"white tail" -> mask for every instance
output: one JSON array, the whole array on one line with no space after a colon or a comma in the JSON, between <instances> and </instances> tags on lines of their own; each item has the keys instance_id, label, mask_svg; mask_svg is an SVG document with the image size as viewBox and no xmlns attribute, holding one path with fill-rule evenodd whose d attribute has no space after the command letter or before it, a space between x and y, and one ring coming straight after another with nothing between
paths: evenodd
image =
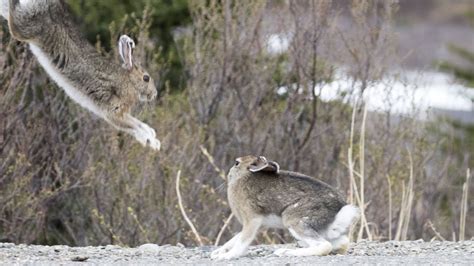
<instances>
[{"instance_id":1,"label":"white tail","mask_svg":"<svg viewBox=\"0 0 474 266\"><path fill-rule=\"evenodd\" d=\"M337 214L333 223L328 227L327 232L327 238L332 239L338 238L342 235L347 234L351 225L357 220L358 220L360 215L360 211L358 207L351 205L345 205Z\"/></svg>"}]
</instances>

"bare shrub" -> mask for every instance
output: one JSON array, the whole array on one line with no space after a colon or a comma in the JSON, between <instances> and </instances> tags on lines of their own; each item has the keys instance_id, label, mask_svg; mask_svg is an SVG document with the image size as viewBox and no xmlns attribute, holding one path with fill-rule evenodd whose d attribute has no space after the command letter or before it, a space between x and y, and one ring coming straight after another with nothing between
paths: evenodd
<instances>
[{"instance_id":1,"label":"bare shrub","mask_svg":"<svg viewBox=\"0 0 474 266\"><path fill-rule=\"evenodd\" d=\"M279 2L227 1L190 1L193 27L175 36L188 78L186 90L177 92L166 87L157 103L141 108L140 119L152 126L162 138L162 152L154 153L136 144L132 139L101 122L69 100L62 91L52 84L23 45L10 39L4 28L1 32L0 67L1 104L0 109L0 233L1 239L16 242L81 245L116 244L134 246L147 242L195 245L199 242L209 245L229 237L240 227L231 217L225 196L225 173L236 157L248 154L264 155L280 163L283 168L310 174L347 192L347 199L363 206L366 220L355 231L358 238L397 239L432 238L433 232L422 227L428 219L433 220L441 235L451 231L449 223L441 229L432 210L437 208L439 186L452 185L446 177L447 162L436 153L438 142L425 133L425 124L412 116L394 116L390 110L382 112L364 112L363 92L381 81L397 58L390 22L397 7L389 1L353 1L347 14L337 1L295 1ZM156 80L166 69L166 64L146 32L150 20L146 12L141 18L132 18L136 27L124 29L125 22L111 25L111 38L126 30L138 37L139 55ZM351 90L337 90L335 100L323 101L321 96L343 70ZM257 242L276 243L292 240L284 232L271 231L263 233ZM268 41L276 36L289 44L286 50L273 51ZM176 177L180 170L179 190L183 201L180 209L176 192ZM379 93L389 93L394 83L387 82ZM465 227L466 238L472 235L472 229ZM186 212L188 223L180 214ZM116 55L102 51L107 57ZM194 233L187 224L193 224Z\"/></svg>"}]
</instances>

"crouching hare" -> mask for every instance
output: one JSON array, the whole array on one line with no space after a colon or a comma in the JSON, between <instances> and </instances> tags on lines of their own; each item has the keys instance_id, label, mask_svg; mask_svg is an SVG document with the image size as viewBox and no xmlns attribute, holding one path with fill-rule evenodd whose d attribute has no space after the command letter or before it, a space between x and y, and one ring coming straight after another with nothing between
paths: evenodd
<instances>
[{"instance_id":1,"label":"crouching hare","mask_svg":"<svg viewBox=\"0 0 474 266\"><path fill-rule=\"evenodd\" d=\"M269 161L265 157L247 156L237 159L234 165L230 170L228 176L228 199L232 212L243 226L243 230L221 247L210 254L213 259L230 259L245 255L248 247L256 235L260 227L288 229L292 236L297 239L304 248L288 249L277 249L274 254L281 256L303 256L326 255L333 251L344 255L348 247L349 241L348 234L350 227L359 217L359 209L346 203L342 196L333 188L327 184L313 178L298 173L280 170L277 162Z\"/></svg>"},{"instance_id":2,"label":"crouching hare","mask_svg":"<svg viewBox=\"0 0 474 266\"><path fill-rule=\"evenodd\" d=\"M152 78L140 65L136 63L132 55L135 44L133 40L125 35L121 36L118 45L119 53L122 60L122 65L100 55L92 45L84 38L75 24L63 0L0 0L0 15L7 19L10 31L14 38L28 43L32 52L50 77L65 91L67 95L82 106L108 122L116 128L132 135L144 146L149 146L156 150L160 150L160 141L156 139L156 134L154 129L130 115L131 108L138 101L150 101L156 98L157 92Z\"/></svg>"}]
</instances>

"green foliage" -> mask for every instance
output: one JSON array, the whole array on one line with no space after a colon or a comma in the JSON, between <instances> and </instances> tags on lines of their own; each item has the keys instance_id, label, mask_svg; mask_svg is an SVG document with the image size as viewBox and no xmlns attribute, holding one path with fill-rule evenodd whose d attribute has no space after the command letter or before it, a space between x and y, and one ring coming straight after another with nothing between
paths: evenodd
<instances>
[{"instance_id":1,"label":"green foliage","mask_svg":"<svg viewBox=\"0 0 474 266\"><path fill-rule=\"evenodd\" d=\"M448 73L452 73L458 80L467 86L474 89L474 51L469 50L454 44L450 44L448 48L450 52L467 62L465 66L461 66L452 62L444 61L439 63L440 69ZM449 148L452 152L457 153L456 156L460 157L461 161L466 154L469 155L469 165L474 165L474 159L472 153L474 149L474 125L465 125L451 120L450 124L457 133L449 144L451 145ZM474 14L469 13L465 16L474 21ZM470 99L474 102L474 98Z\"/></svg>"},{"instance_id":2,"label":"green foliage","mask_svg":"<svg viewBox=\"0 0 474 266\"><path fill-rule=\"evenodd\" d=\"M450 62L444 61L439 64L440 69L446 72L453 73L456 78L463 82L468 86L474 88L474 51L470 51L464 48L452 44L448 46L450 52L464 59L470 66L464 67L460 66L456 64Z\"/></svg>"},{"instance_id":3,"label":"green foliage","mask_svg":"<svg viewBox=\"0 0 474 266\"><path fill-rule=\"evenodd\" d=\"M447 157L454 157L456 163L461 165L453 165L448 168L448 172L455 177L453 181L461 184L464 182L465 178L464 172L466 167L472 167L474 164L474 124L464 124L457 121L448 121L448 123L452 129L453 132L446 132L441 129L440 135L447 140L442 147L443 155ZM439 62L438 66L442 71L453 74L456 79L472 89L474 89L474 50L470 50L451 43L448 48L451 53L463 59L466 64L462 66L448 61ZM448 205L448 199L444 196L440 208L444 217L452 217L454 214L448 210L452 209ZM472 26L474 27L474 11L466 12L466 16L469 20ZM471 100L474 106L474 97L471 97Z\"/></svg>"},{"instance_id":4,"label":"green foliage","mask_svg":"<svg viewBox=\"0 0 474 266\"><path fill-rule=\"evenodd\" d=\"M474 88L474 51L472 51L454 44L449 44L448 48L450 52L465 60L468 65L467 67L463 67L458 65L451 62L445 61L440 62L439 65L440 69L446 72L452 73L461 81L467 83L467 86ZM469 10L465 12L465 16L474 28L474 10Z\"/></svg>"}]
</instances>

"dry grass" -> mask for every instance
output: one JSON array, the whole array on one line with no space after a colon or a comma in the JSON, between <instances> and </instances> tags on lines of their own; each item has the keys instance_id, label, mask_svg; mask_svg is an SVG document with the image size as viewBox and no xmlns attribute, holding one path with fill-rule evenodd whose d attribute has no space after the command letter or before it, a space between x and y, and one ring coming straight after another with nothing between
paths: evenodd
<instances>
[{"instance_id":1,"label":"dry grass","mask_svg":"<svg viewBox=\"0 0 474 266\"><path fill-rule=\"evenodd\" d=\"M399 215L399 219L396 233L394 239L398 241L403 241L407 240L407 235L409 224L411 219L411 215L413 203L413 193L414 193L413 189L414 184L413 175L413 163L411 154L408 150L408 154L410 161L410 171L408 185L407 187L403 181L402 185L402 194L400 210Z\"/></svg>"},{"instance_id":2,"label":"dry grass","mask_svg":"<svg viewBox=\"0 0 474 266\"><path fill-rule=\"evenodd\" d=\"M469 206L468 204L469 190L469 184L471 176L469 167L466 171L466 180L462 188L462 197L461 204L460 219L459 240L460 241L464 241L465 239L466 223L466 219Z\"/></svg>"},{"instance_id":3,"label":"dry grass","mask_svg":"<svg viewBox=\"0 0 474 266\"><path fill-rule=\"evenodd\" d=\"M364 171L364 162L365 158L364 154L365 146L364 142L365 136L365 124L367 116L367 109L365 106L361 125L359 147L358 147L360 152L358 157L359 163L359 171L357 171L353 168L355 163L353 159L353 145L354 129L356 108L354 106L352 115L351 132L350 144L348 151L348 159L349 173L351 186L351 190L350 195L355 195L356 201L355 205L359 207L361 213L360 224L359 230L357 236L357 241L363 240L364 236L363 234L365 229L366 237L367 239L372 240L372 236L366 216L365 208L366 206L365 199L364 178L365 180ZM357 185L356 176L359 178L359 185ZM350 201L352 205L355 202ZM357 190L359 186L360 190Z\"/></svg>"}]
</instances>

